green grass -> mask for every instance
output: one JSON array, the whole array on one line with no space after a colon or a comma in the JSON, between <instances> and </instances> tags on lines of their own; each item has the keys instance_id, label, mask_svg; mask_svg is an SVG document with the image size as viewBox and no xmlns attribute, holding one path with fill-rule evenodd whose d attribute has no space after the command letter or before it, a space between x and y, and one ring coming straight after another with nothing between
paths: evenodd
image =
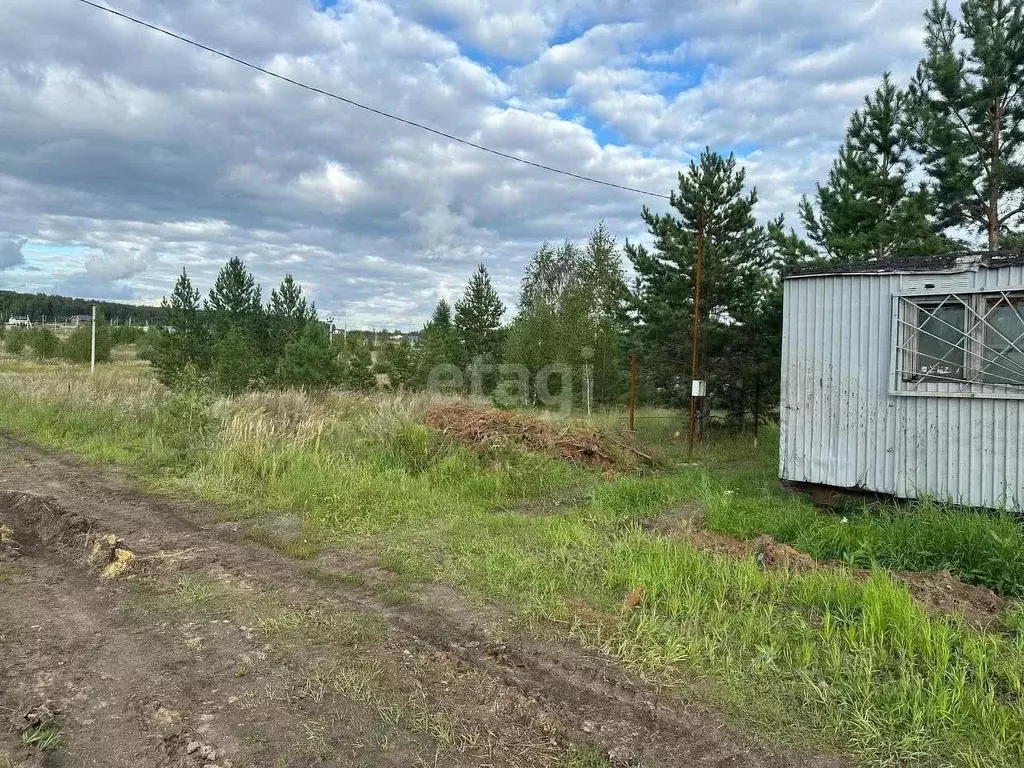
<instances>
[{"instance_id":1,"label":"green grass","mask_svg":"<svg viewBox=\"0 0 1024 768\"><path fill-rule=\"evenodd\" d=\"M847 509L841 514L823 514L805 504L778 498L732 498L711 492L708 519L714 529L739 537L750 537L764 532L820 559L836 560L863 568L877 565L900 570L950 570L966 581L987 586L999 593L1024 597L1024 536L1016 518L1006 512L992 513L956 510L927 501L909 507L890 504Z\"/></svg>"},{"instance_id":2,"label":"green grass","mask_svg":"<svg viewBox=\"0 0 1024 768\"><path fill-rule=\"evenodd\" d=\"M306 560L316 557L322 550L322 546L316 540L312 540L302 533L292 534L285 534L275 531L271 526L260 523L255 523L246 527L244 531L245 538L252 540L279 551L284 554L295 559Z\"/></svg>"},{"instance_id":3,"label":"green grass","mask_svg":"<svg viewBox=\"0 0 1024 768\"><path fill-rule=\"evenodd\" d=\"M564 763L565 768L611 768L612 764L605 756L603 752L594 748L584 748L574 745L570 747Z\"/></svg>"},{"instance_id":4,"label":"green grass","mask_svg":"<svg viewBox=\"0 0 1024 768\"><path fill-rule=\"evenodd\" d=\"M185 603L199 603L208 601L216 595L216 587L210 582L204 579L193 577L184 577L179 580L176 593L178 598Z\"/></svg>"},{"instance_id":5,"label":"green grass","mask_svg":"<svg viewBox=\"0 0 1024 768\"><path fill-rule=\"evenodd\" d=\"M48 724L26 730L22 734L22 743L28 749L37 752L51 752L60 748L64 739L64 734L61 729L51 724Z\"/></svg>"},{"instance_id":6,"label":"green grass","mask_svg":"<svg viewBox=\"0 0 1024 768\"><path fill-rule=\"evenodd\" d=\"M752 538L765 533L821 560L832 560L854 567L912 571L949 570L967 582L984 585L1001 594L1024 598L1024 530L1011 512L970 511L941 505L926 500L913 505L883 504L848 505L841 513L819 509L803 496L781 490L775 474L775 446L765 447L755 466L745 466L756 459L743 458L743 446L730 443L722 447L725 458L712 452L705 469L679 472L629 483L618 492L625 493L625 503L611 502L622 524L638 523L689 500L700 500L706 509L706 525L710 529L739 538ZM742 469L733 468L736 463L744 464Z\"/></svg>"},{"instance_id":7,"label":"green grass","mask_svg":"<svg viewBox=\"0 0 1024 768\"><path fill-rule=\"evenodd\" d=\"M702 454L702 465L649 476L603 478L598 472L511 449L476 455L417 424L416 405L341 397L322 399L264 395L208 404L197 423L194 408L164 406L158 397L127 410L95 393L84 399L24 394L13 381L0 388L0 423L44 442L127 465L167 491L194 494L255 510L289 510L301 517L302 539L373 554L407 579L435 579L512 606L522 619L555 621L586 644L607 650L652 680L696 692L782 740L848 750L873 765L1008 766L1024 764L1024 612L1012 608L1002 633L976 631L957 619L930 617L879 566L913 569L946 567L1011 594L1020 593L1023 542L1011 518L956 512L925 504L914 514L893 508L867 508L840 518L778 489L770 434L756 451L748 438L710 445ZM711 527L740 537L768 533L815 555L877 569L866 583L839 568L806 574L762 570L753 563L697 552L680 540L647 535L638 523L694 498L703 501ZM569 494L578 501L547 515L515 513L516 503ZM641 585L645 596L632 608L623 607L624 596ZM188 584L179 598L201 602L201 589ZM407 599L401 588L390 599Z\"/></svg>"}]
</instances>

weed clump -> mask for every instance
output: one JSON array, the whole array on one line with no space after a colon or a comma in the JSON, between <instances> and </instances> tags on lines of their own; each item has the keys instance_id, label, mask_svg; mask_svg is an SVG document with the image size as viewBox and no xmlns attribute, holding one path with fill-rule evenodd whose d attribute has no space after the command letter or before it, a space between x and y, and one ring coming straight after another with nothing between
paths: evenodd
<instances>
[{"instance_id":1,"label":"weed clump","mask_svg":"<svg viewBox=\"0 0 1024 768\"><path fill-rule=\"evenodd\" d=\"M21 740L24 747L34 753L42 753L56 751L63 742L64 733L57 723L61 710L54 706L52 702L47 701L31 708L25 712L14 715L10 721L15 730L21 734Z\"/></svg>"}]
</instances>

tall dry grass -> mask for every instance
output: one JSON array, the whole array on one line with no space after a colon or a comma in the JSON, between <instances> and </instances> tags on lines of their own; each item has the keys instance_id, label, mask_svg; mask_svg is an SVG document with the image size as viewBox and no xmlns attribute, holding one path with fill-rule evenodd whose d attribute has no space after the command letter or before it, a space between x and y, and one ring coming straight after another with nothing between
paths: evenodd
<instances>
[{"instance_id":1,"label":"tall dry grass","mask_svg":"<svg viewBox=\"0 0 1024 768\"><path fill-rule=\"evenodd\" d=\"M6 365L0 372L0 388L13 391L35 403L74 405L84 408L118 408L134 413L141 413L154 409L167 394L167 390L157 381L149 367L132 364L104 365L97 367L95 374L91 374L88 368L68 363L29 364Z\"/></svg>"}]
</instances>

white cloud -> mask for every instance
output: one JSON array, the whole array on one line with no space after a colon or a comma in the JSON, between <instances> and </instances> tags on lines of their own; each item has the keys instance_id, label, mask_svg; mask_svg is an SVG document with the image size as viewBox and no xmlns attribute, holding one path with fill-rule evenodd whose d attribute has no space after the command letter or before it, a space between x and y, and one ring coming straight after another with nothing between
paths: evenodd
<instances>
[{"instance_id":1,"label":"white cloud","mask_svg":"<svg viewBox=\"0 0 1024 768\"><path fill-rule=\"evenodd\" d=\"M325 201L333 201L341 205L351 204L364 188L361 180L348 172L342 164L334 161L326 161L322 168L316 171L303 173L298 177L298 186L301 193L310 196L315 200Z\"/></svg>"}]
</instances>

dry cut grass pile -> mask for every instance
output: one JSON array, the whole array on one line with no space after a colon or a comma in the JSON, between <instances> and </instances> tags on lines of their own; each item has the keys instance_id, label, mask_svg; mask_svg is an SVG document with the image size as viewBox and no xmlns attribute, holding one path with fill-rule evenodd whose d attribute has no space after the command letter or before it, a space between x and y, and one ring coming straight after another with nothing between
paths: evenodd
<instances>
[{"instance_id":1,"label":"dry cut grass pile","mask_svg":"<svg viewBox=\"0 0 1024 768\"><path fill-rule=\"evenodd\" d=\"M509 445L556 458L608 470L628 470L652 463L652 459L631 442L613 437L588 426L556 423L525 413L478 406L457 402L435 404L427 410L426 424L471 450Z\"/></svg>"}]
</instances>

